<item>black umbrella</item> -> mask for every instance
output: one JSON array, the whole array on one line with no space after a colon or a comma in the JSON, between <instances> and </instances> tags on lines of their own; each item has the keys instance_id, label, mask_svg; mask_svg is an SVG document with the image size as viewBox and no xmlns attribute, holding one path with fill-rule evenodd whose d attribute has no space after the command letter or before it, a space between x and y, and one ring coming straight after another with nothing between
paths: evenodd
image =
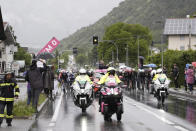
<instances>
[{"instance_id":1,"label":"black umbrella","mask_svg":"<svg viewBox=\"0 0 196 131\"><path fill-rule=\"evenodd\" d=\"M55 57L54 54L48 52L44 52L42 53L41 53L37 55L37 59L46 59L44 60L48 59L51 59Z\"/></svg>"}]
</instances>

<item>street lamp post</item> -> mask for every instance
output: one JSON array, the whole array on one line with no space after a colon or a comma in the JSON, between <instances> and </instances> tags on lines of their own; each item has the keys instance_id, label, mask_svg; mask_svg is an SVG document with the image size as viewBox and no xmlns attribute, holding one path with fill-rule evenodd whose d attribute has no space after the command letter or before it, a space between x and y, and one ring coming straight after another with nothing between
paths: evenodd
<instances>
[{"instance_id":1,"label":"street lamp post","mask_svg":"<svg viewBox=\"0 0 196 131\"><path fill-rule=\"evenodd\" d=\"M163 50L164 52L163 45L163 34L161 32L161 65L163 70L164 59L163 61L164 58L163 57ZM164 25L163 21L157 21L155 22L161 24L161 25L164 29ZM162 18L163 20L163 15Z\"/></svg>"},{"instance_id":2,"label":"street lamp post","mask_svg":"<svg viewBox=\"0 0 196 131\"><path fill-rule=\"evenodd\" d=\"M161 34L161 60L162 70L163 68L163 34Z\"/></svg>"}]
</instances>

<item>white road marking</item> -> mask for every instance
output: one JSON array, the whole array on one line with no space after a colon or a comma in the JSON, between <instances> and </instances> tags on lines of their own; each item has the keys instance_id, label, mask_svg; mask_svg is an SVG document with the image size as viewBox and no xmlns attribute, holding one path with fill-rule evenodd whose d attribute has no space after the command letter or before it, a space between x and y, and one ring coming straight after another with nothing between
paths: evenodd
<instances>
[{"instance_id":1,"label":"white road marking","mask_svg":"<svg viewBox=\"0 0 196 131\"><path fill-rule=\"evenodd\" d=\"M59 114L60 108L61 102L62 104L63 93L61 92L60 98L57 104L55 111L51 120L49 124L49 127L54 127L56 123L57 118ZM52 131L52 130L51 129L51 131Z\"/></svg>"},{"instance_id":2,"label":"white road marking","mask_svg":"<svg viewBox=\"0 0 196 131\"><path fill-rule=\"evenodd\" d=\"M172 125L177 129L181 131L190 131L180 126L176 126L175 123L171 122L172 121L165 119L167 118L162 117L151 111L143 107L133 103L134 102L130 102L126 100L128 99L125 99L126 102L134 106L138 107L138 108L147 112L150 114L151 114L160 120L167 124Z\"/></svg>"},{"instance_id":3,"label":"white road marking","mask_svg":"<svg viewBox=\"0 0 196 131\"><path fill-rule=\"evenodd\" d=\"M50 127L54 127L55 125L56 124L51 122L49 125Z\"/></svg>"},{"instance_id":4,"label":"white road marking","mask_svg":"<svg viewBox=\"0 0 196 131\"><path fill-rule=\"evenodd\" d=\"M184 98L176 98L183 101L186 101L186 99Z\"/></svg>"},{"instance_id":5,"label":"white road marking","mask_svg":"<svg viewBox=\"0 0 196 131\"><path fill-rule=\"evenodd\" d=\"M180 126L174 126L175 128L181 131L190 131Z\"/></svg>"},{"instance_id":6,"label":"white road marking","mask_svg":"<svg viewBox=\"0 0 196 131\"><path fill-rule=\"evenodd\" d=\"M48 129L47 131L54 131L52 129Z\"/></svg>"}]
</instances>

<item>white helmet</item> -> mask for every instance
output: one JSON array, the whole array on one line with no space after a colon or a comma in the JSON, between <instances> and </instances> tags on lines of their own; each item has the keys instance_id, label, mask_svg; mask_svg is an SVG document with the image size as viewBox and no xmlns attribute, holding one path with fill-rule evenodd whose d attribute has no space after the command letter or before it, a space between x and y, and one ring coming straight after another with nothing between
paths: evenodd
<instances>
[{"instance_id":1,"label":"white helmet","mask_svg":"<svg viewBox=\"0 0 196 131\"><path fill-rule=\"evenodd\" d=\"M152 70L151 72L151 76L155 75L156 74L156 70Z\"/></svg>"},{"instance_id":2,"label":"white helmet","mask_svg":"<svg viewBox=\"0 0 196 131\"><path fill-rule=\"evenodd\" d=\"M158 69L157 69L156 73L158 74L162 73L162 69L160 68Z\"/></svg>"},{"instance_id":3,"label":"white helmet","mask_svg":"<svg viewBox=\"0 0 196 131\"><path fill-rule=\"evenodd\" d=\"M79 71L80 74L86 74L86 70L83 68L82 67Z\"/></svg>"}]
</instances>

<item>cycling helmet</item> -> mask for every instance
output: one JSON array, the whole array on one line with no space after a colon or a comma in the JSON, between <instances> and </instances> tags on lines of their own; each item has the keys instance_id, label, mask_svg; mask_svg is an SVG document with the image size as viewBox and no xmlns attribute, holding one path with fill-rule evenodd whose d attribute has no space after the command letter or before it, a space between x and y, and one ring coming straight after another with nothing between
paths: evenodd
<instances>
[{"instance_id":1,"label":"cycling helmet","mask_svg":"<svg viewBox=\"0 0 196 131\"><path fill-rule=\"evenodd\" d=\"M80 75L85 75L86 74L86 70L83 68L82 67L79 71Z\"/></svg>"},{"instance_id":2,"label":"cycling helmet","mask_svg":"<svg viewBox=\"0 0 196 131\"><path fill-rule=\"evenodd\" d=\"M157 69L156 73L158 74L162 73L162 69L160 68L158 69Z\"/></svg>"},{"instance_id":3,"label":"cycling helmet","mask_svg":"<svg viewBox=\"0 0 196 131\"><path fill-rule=\"evenodd\" d=\"M115 75L115 68L111 67L110 66L107 70L107 71L109 74L110 75Z\"/></svg>"}]
</instances>

